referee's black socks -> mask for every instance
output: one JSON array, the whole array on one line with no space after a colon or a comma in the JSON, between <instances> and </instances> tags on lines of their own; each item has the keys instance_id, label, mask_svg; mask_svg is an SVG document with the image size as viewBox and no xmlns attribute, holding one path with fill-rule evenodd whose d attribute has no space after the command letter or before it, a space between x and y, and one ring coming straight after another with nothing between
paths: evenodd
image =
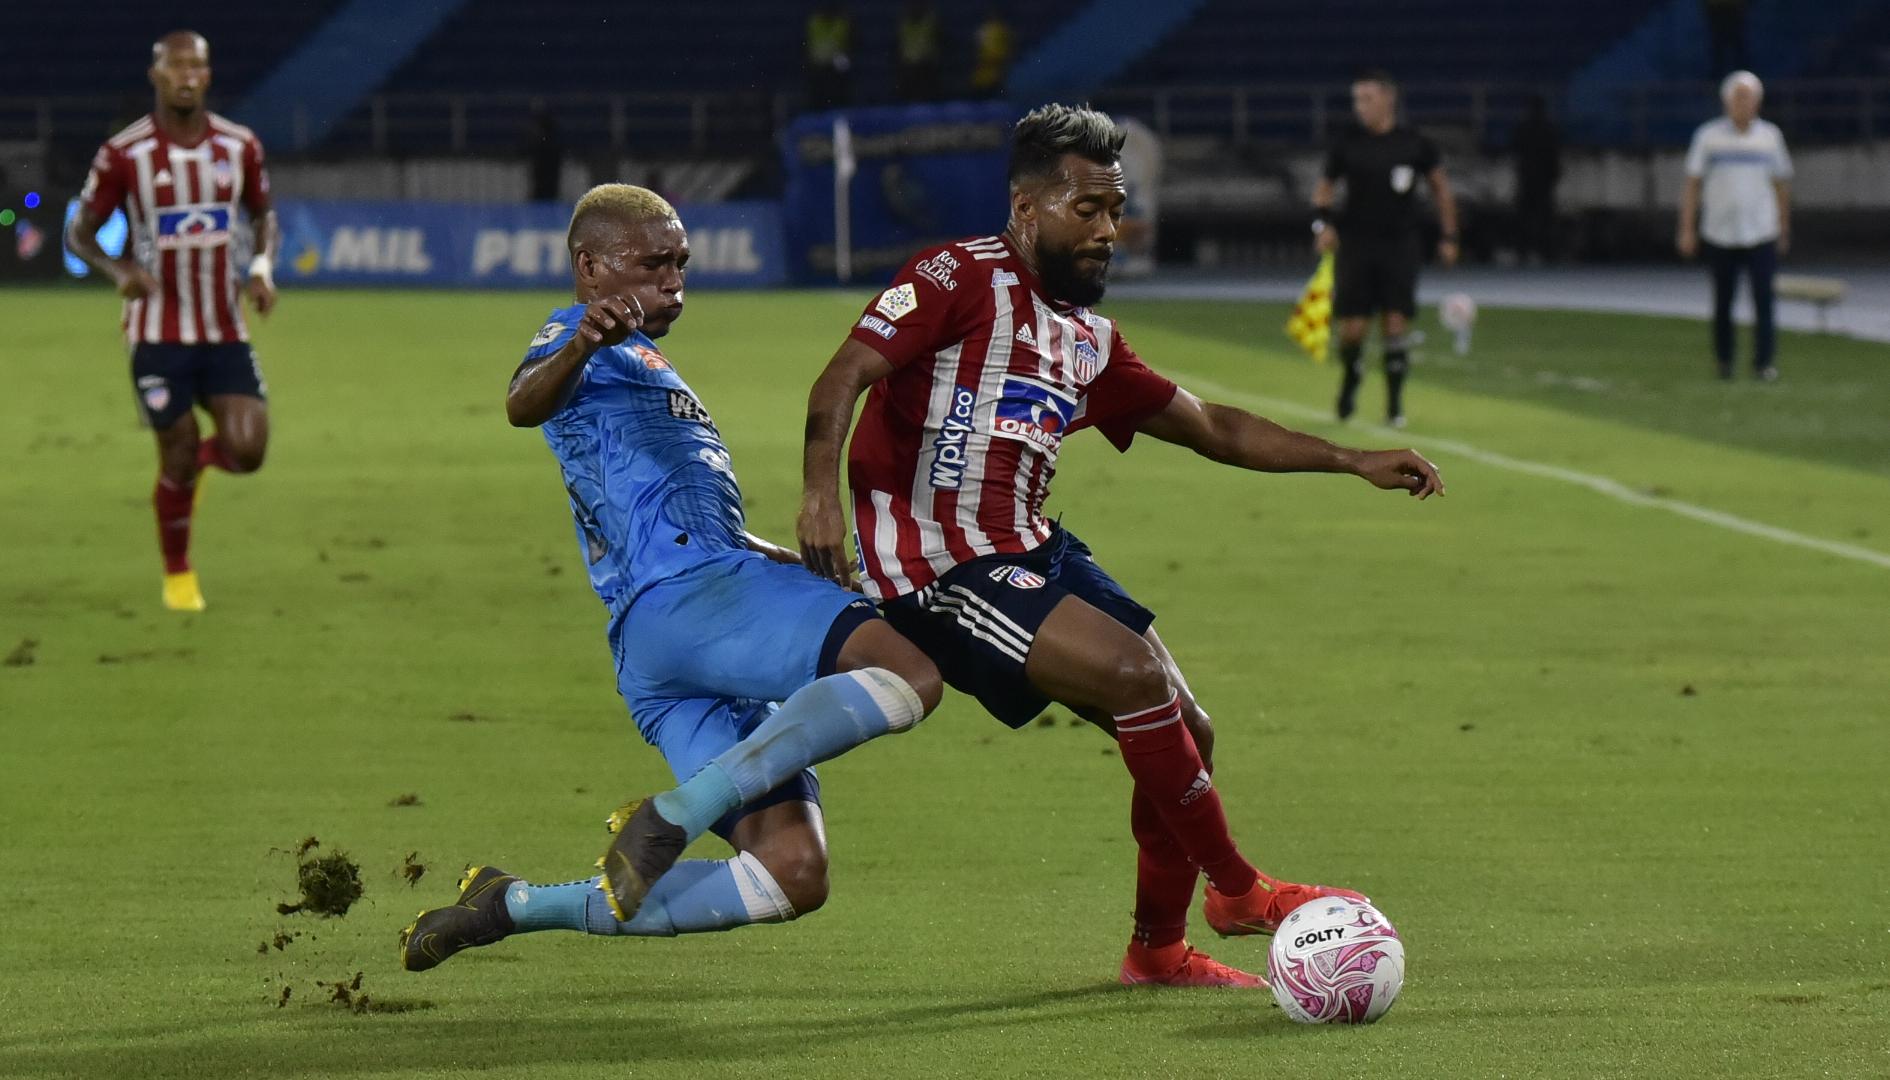
<instances>
[{"instance_id":1,"label":"referee's black socks","mask_svg":"<svg viewBox=\"0 0 1890 1080\"><path fill-rule=\"evenodd\" d=\"M1400 338L1386 342L1384 357L1384 366L1387 382L1387 417L1394 420L1403 416L1402 393L1409 366L1407 344Z\"/></svg>"},{"instance_id":2,"label":"referee's black socks","mask_svg":"<svg viewBox=\"0 0 1890 1080\"><path fill-rule=\"evenodd\" d=\"M1341 343L1339 353L1343 368L1343 379L1337 410L1339 420L1347 420L1356 410L1356 395L1362 380L1362 342L1352 343Z\"/></svg>"}]
</instances>

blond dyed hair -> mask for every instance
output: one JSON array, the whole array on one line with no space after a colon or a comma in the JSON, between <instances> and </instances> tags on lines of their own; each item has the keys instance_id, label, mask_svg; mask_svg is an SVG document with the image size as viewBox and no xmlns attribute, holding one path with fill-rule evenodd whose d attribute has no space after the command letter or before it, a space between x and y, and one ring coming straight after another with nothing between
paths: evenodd
<instances>
[{"instance_id":1,"label":"blond dyed hair","mask_svg":"<svg viewBox=\"0 0 1890 1080\"><path fill-rule=\"evenodd\" d=\"M677 212L669 202L650 189L623 183L608 183L593 187L581 197L574 208L567 234L567 248L575 255L581 230L596 220L609 220L629 224L638 224L654 220L659 221L680 220Z\"/></svg>"}]
</instances>

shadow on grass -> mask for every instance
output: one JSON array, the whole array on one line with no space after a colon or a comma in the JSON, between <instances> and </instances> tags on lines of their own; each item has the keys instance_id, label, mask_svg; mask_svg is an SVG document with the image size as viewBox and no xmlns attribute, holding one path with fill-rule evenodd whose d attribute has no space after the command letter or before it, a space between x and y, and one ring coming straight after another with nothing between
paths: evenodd
<instances>
[{"instance_id":1,"label":"shadow on grass","mask_svg":"<svg viewBox=\"0 0 1890 1080\"><path fill-rule=\"evenodd\" d=\"M482 1069L597 1064L608 1066L704 1063L734 1064L793 1059L815 1046L828 1049L896 1036L949 1035L1000 1021L1007 1029L1135 1010L1143 998L1110 982L985 999L963 998L888 1010L853 1008L834 1016L836 1005L813 990L755 1002L754 1010L731 1021L726 1009L708 1018L692 1002L657 994L643 1011L628 997L621 1015L572 1018L555 1006L495 1016L495 1007L465 1007L367 1017L310 1007L285 1011L281 1024L246 1025L244 1030L192 1034L154 1025L102 1030L95 1037L107 1044L72 1049L8 1047L0 1051L0 1073L9 1076L206 1076L265 1073L271 1076L332 1076L441 1068L453 1064ZM555 996L596 1008L598 996L573 993Z\"/></svg>"}]
</instances>

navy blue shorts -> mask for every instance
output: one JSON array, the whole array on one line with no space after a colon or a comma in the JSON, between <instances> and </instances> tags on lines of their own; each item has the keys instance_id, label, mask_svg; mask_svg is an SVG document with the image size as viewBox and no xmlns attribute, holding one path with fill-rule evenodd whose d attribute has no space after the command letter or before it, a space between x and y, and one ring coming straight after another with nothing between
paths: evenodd
<instances>
[{"instance_id":1,"label":"navy blue shorts","mask_svg":"<svg viewBox=\"0 0 1890 1080\"><path fill-rule=\"evenodd\" d=\"M1049 540L1029 553L985 555L957 566L925 588L881 605L888 622L934 660L947 684L977 699L994 717L1013 728L1022 727L1042 712L1050 701L1029 682L1024 667L1037 630L1063 597L1073 595L1094 606L1139 636L1145 633L1156 616L1137 602L1095 562L1088 546L1058 525Z\"/></svg>"},{"instance_id":2,"label":"navy blue shorts","mask_svg":"<svg viewBox=\"0 0 1890 1080\"><path fill-rule=\"evenodd\" d=\"M266 387L251 347L246 341L210 344L140 343L133 348L131 359L132 377L141 410L152 429L167 430L186 416L194 405L216 395L232 394L266 399Z\"/></svg>"}]
</instances>

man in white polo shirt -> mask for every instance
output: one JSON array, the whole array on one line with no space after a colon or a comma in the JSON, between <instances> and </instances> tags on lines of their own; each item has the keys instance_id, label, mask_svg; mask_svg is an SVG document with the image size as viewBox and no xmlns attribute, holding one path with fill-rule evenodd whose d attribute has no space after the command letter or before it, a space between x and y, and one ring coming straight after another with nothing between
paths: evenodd
<instances>
[{"instance_id":1,"label":"man in white polo shirt","mask_svg":"<svg viewBox=\"0 0 1890 1080\"><path fill-rule=\"evenodd\" d=\"M1676 244L1681 255L1690 259L1703 248L1712 273L1714 296L1713 342L1720 378L1732 379L1734 370L1733 301L1741 271L1750 276L1755 312L1754 371L1764 381L1776 380L1773 284L1778 260L1789 248L1791 160L1778 127L1756 116L1763 93L1761 81L1748 70L1729 74L1720 87L1725 115L1702 125L1695 133L1685 162L1686 173Z\"/></svg>"}]
</instances>

